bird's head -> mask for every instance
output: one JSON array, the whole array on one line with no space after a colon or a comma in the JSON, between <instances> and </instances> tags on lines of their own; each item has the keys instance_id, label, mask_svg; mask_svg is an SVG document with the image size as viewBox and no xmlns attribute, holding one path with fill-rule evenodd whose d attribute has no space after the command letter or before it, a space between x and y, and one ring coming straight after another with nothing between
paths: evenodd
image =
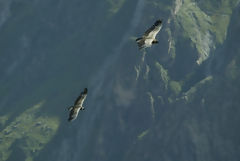
<instances>
[{"instance_id":1,"label":"bird's head","mask_svg":"<svg viewBox=\"0 0 240 161\"><path fill-rule=\"evenodd\" d=\"M152 44L157 44L158 43L158 39L157 41L156 39L152 41Z\"/></svg>"}]
</instances>

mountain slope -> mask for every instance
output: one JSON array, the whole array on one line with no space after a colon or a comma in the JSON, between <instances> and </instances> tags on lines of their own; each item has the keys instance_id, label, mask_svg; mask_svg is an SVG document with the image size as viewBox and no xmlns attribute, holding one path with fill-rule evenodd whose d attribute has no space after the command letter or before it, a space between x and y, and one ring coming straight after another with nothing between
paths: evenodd
<instances>
[{"instance_id":1,"label":"mountain slope","mask_svg":"<svg viewBox=\"0 0 240 161\"><path fill-rule=\"evenodd\" d=\"M160 1L154 0L109 0L96 2L52 0L48 1L4 0L1 2L0 21L0 81L2 85L0 89L0 130L1 150L0 157L2 161L23 160L57 160L62 161L73 160L143 160L230 160L238 160L239 156L238 152L240 143L238 125L240 112L238 108L239 103L239 65L240 51L238 46L240 25L238 21L239 13L239 1L235 0L216 1L202 0L195 1L191 0ZM134 39L140 35L159 18L163 20L163 28L157 37L160 43L142 52L138 50ZM85 103L86 110L80 113L78 119L69 124L67 120L67 107L71 105L79 93L84 87L88 87L89 93Z\"/></svg>"}]
</instances>

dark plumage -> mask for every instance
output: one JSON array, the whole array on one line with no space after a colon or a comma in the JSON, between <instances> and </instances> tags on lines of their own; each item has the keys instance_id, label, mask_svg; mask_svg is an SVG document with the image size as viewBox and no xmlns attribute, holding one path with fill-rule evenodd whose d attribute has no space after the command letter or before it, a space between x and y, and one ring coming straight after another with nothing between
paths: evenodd
<instances>
[{"instance_id":1,"label":"dark plumage","mask_svg":"<svg viewBox=\"0 0 240 161\"><path fill-rule=\"evenodd\" d=\"M88 90L86 87L83 92L81 92L80 96L77 98L74 104L74 106L71 106L67 109L70 111L68 121L72 121L76 119L78 115L79 111L80 110L84 110L84 107L82 106L85 99L86 99Z\"/></svg>"}]
</instances>

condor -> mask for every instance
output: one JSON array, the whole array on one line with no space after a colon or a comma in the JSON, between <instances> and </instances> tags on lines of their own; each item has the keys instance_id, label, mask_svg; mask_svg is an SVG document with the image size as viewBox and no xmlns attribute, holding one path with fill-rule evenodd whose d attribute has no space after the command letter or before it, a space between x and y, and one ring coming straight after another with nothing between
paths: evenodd
<instances>
[{"instance_id":1,"label":"condor","mask_svg":"<svg viewBox=\"0 0 240 161\"><path fill-rule=\"evenodd\" d=\"M157 39L156 41L156 36L161 29L162 27L162 22L161 20L157 20L152 27L147 30L142 37L136 39L136 41L140 50L143 49L148 48L146 47L151 47L153 43L154 44L158 43Z\"/></svg>"},{"instance_id":2,"label":"condor","mask_svg":"<svg viewBox=\"0 0 240 161\"><path fill-rule=\"evenodd\" d=\"M83 103L87 96L88 89L86 87L83 92L81 92L80 96L77 98L74 104L74 106L71 106L67 109L70 111L68 121L72 121L76 119L78 115L79 111L80 110L84 110Z\"/></svg>"}]
</instances>

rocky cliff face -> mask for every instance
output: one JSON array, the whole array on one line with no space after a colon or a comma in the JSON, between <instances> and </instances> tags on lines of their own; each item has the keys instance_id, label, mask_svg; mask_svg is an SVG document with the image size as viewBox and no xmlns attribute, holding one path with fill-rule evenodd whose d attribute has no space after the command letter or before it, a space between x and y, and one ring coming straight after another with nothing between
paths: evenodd
<instances>
[{"instance_id":1,"label":"rocky cliff face","mask_svg":"<svg viewBox=\"0 0 240 161\"><path fill-rule=\"evenodd\" d=\"M139 0L73 1L53 0L49 1L3 0L0 3L0 81L2 85L0 89L0 160L6 161L19 160L57 160L61 161L76 160L114 160L118 161L137 160L141 161L150 160L196 160L201 161L224 160L239 160L240 140L238 126L240 112L238 106L240 102L238 97L240 85L239 80L240 59L239 36L240 23L239 0L212 1L206 0L175 0L170 1L146 0ZM159 18L163 19L163 27L158 36L159 44L143 52L138 51L134 39L141 34ZM85 103L86 110L80 114L77 120L69 124L67 120L67 108L85 86L89 88L89 94Z\"/></svg>"}]
</instances>

